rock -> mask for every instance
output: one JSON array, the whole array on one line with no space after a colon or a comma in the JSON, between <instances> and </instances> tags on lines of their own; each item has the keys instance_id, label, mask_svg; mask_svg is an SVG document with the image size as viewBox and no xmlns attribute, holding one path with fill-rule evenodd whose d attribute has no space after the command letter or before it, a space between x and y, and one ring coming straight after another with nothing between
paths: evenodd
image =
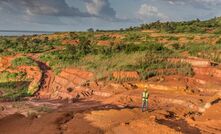
<instances>
[{"instance_id":1,"label":"rock","mask_svg":"<svg viewBox=\"0 0 221 134\"><path fill-rule=\"evenodd\" d=\"M118 80L127 79L139 80L140 78L139 73L135 71L115 71L117 72L113 72L112 75L113 78Z\"/></svg>"},{"instance_id":2,"label":"rock","mask_svg":"<svg viewBox=\"0 0 221 134\"><path fill-rule=\"evenodd\" d=\"M4 111L6 109L2 106L0 106L0 111Z\"/></svg>"},{"instance_id":3,"label":"rock","mask_svg":"<svg viewBox=\"0 0 221 134\"><path fill-rule=\"evenodd\" d=\"M84 84L87 83L94 78L94 74L91 72L75 68L67 68L63 70L62 70L60 74L56 76L55 77L54 81L52 81L50 89L47 94L50 94L50 98L57 99L61 98L62 99L68 99L72 100L75 97L79 94L79 95L83 92L84 92L88 95L85 96L89 96L92 95L91 90L92 89L87 88L88 84ZM93 85L96 86L96 84ZM69 101L71 102L73 101Z\"/></svg>"},{"instance_id":4,"label":"rock","mask_svg":"<svg viewBox=\"0 0 221 134\"><path fill-rule=\"evenodd\" d=\"M208 67L193 67L193 70L195 74L200 75L206 75L210 77L214 77L221 78L221 70L216 68Z\"/></svg>"},{"instance_id":5,"label":"rock","mask_svg":"<svg viewBox=\"0 0 221 134\"><path fill-rule=\"evenodd\" d=\"M156 120L156 116L153 115L149 117L151 121L155 121Z\"/></svg>"}]
</instances>

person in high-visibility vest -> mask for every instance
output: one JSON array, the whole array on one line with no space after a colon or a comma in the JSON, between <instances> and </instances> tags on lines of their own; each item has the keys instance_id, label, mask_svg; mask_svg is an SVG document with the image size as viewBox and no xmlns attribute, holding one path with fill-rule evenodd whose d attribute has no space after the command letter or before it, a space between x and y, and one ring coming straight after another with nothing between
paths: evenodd
<instances>
[{"instance_id":1,"label":"person in high-visibility vest","mask_svg":"<svg viewBox=\"0 0 221 134\"><path fill-rule=\"evenodd\" d=\"M147 89L147 87L145 87L144 92L142 94L142 112L149 110L148 109L148 103L149 93Z\"/></svg>"}]
</instances>

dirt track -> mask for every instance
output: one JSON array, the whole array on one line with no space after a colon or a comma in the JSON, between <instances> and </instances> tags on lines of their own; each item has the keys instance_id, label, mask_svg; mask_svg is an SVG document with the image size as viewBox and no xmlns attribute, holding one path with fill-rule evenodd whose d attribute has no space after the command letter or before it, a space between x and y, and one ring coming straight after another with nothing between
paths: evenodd
<instances>
[{"instance_id":1,"label":"dirt track","mask_svg":"<svg viewBox=\"0 0 221 134\"><path fill-rule=\"evenodd\" d=\"M70 104L66 105L51 113L44 114L39 117L32 116L27 118L22 115L18 114L11 115L4 118L0 120L0 129L2 134L21 134L26 133L35 134L39 133L43 134L70 133L83 134L92 133L90 134L105 133L126 133L131 131L131 133L146 133L147 131L140 130L140 128L145 128L151 133L159 132L164 133L179 133L169 127L176 127L174 126L177 124L172 124L172 126L168 127L166 126L169 123L165 120L159 120L160 123L154 122L157 114L164 116L169 113L158 111L148 113L144 113L140 112L140 109L120 109L113 105L103 105L97 102L89 101L74 104ZM186 128L182 128L184 132L199 132L199 130L192 128L187 125ZM163 130L157 130L159 129L165 129ZM167 124L165 125L160 125L162 124ZM180 123L182 124L182 120Z\"/></svg>"}]
</instances>

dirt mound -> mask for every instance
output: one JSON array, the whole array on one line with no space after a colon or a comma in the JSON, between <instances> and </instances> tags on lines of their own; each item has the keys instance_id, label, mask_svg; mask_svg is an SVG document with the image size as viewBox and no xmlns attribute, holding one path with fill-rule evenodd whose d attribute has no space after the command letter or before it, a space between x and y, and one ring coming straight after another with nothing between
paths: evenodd
<instances>
[{"instance_id":1,"label":"dirt mound","mask_svg":"<svg viewBox=\"0 0 221 134\"><path fill-rule=\"evenodd\" d=\"M211 66L211 62L209 60L193 57L189 57L191 58L181 59L172 58L174 59L168 59L172 62L176 62L174 63L179 62L183 62L191 64L192 66L201 67L210 67Z\"/></svg>"},{"instance_id":2,"label":"dirt mound","mask_svg":"<svg viewBox=\"0 0 221 134\"><path fill-rule=\"evenodd\" d=\"M219 37L212 37L207 35L203 36L197 35L198 36L194 36L193 41L193 42L200 43L205 43L213 45L217 44L220 39Z\"/></svg>"},{"instance_id":3,"label":"dirt mound","mask_svg":"<svg viewBox=\"0 0 221 134\"><path fill-rule=\"evenodd\" d=\"M221 117L220 119L221 104L219 101L218 103L213 105L205 111L202 115L202 116L197 117L195 118L195 122L190 121L190 123L194 124L197 127L202 131L200 132L207 133L217 133L217 134L221 132Z\"/></svg>"},{"instance_id":4,"label":"dirt mound","mask_svg":"<svg viewBox=\"0 0 221 134\"><path fill-rule=\"evenodd\" d=\"M61 39L61 40L69 37L70 35L70 33L66 32L64 33L59 33L49 34L51 35L46 34L35 36L32 37L32 40L36 39L45 40L47 37L47 40L51 41L54 40Z\"/></svg>"},{"instance_id":5,"label":"dirt mound","mask_svg":"<svg viewBox=\"0 0 221 134\"><path fill-rule=\"evenodd\" d=\"M117 71L112 73L112 77L117 80L122 80L126 79L126 80L130 79L135 80L139 80L140 78L139 73L135 71Z\"/></svg>"},{"instance_id":6,"label":"dirt mound","mask_svg":"<svg viewBox=\"0 0 221 134\"><path fill-rule=\"evenodd\" d=\"M214 104L203 113L203 115L198 118L198 120L202 120L206 121L211 120L220 120L221 122L221 116L218 115L220 115L221 107L221 101L217 102L217 104Z\"/></svg>"},{"instance_id":7,"label":"dirt mound","mask_svg":"<svg viewBox=\"0 0 221 134\"><path fill-rule=\"evenodd\" d=\"M0 72L4 71L5 70L11 66L11 61L17 57L11 56L7 56L5 57L0 57Z\"/></svg>"},{"instance_id":8,"label":"dirt mound","mask_svg":"<svg viewBox=\"0 0 221 134\"><path fill-rule=\"evenodd\" d=\"M119 39L123 39L125 36L121 34L115 34L117 33L113 34L110 34L109 37Z\"/></svg>"},{"instance_id":9,"label":"dirt mound","mask_svg":"<svg viewBox=\"0 0 221 134\"><path fill-rule=\"evenodd\" d=\"M155 122L155 117L150 114L146 113L142 113L141 111L137 109L131 110L126 109L124 110L112 110L94 111L90 114L86 114L85 119L90 122L94 126L101 129L102 130L107 134L120 134L124 133L131 134L144 134L148 133L152 134L159 133L165 134L168 133L173 134L180 133L166 126L162 125L159 124Z\"/></svg>"},{"instance_id":10,"label":"dirt mound","mask_svg":"<svg viewBox=\"0 0 221 134\"><path fill-rule=\"evenodd\" d=\"M112 33L108 33L106 34L96 34L95 37L98 38L103 37L101 36L106 36L112 38L119 39L123 39L125 36L122 34Z\"/></svg>"},{"instance_id":11,"label":"dirt mound","mask_svg":"<svg viewBox=\"0 0 221 134\"><path fill-rule=\"evenodd\" d=\"M185 44L189 42L189 40L185 37L180 37L178 40L179 43L181 44Z\"/></svg>"},{"instance_id":12,"label":"dirt mound","mask_svg":"<svg viewBox=\"0 0 221 134\"><path fill-rule=\"evenodd\" d=\"M111 45L111 42L109 41L99 41L98 40L97 45L103 46L107 46Z\"/></svg>"},{"instance_id":13,"label":"dirt mound","mask_svg":"<svg viewBox=\"0 0 221 134\"><path fill-rule=\"evenodd\" d=\"M143 30L140 32L147 33L156 33L158 31L154 30Z\"/></svg>"}]
</instances>

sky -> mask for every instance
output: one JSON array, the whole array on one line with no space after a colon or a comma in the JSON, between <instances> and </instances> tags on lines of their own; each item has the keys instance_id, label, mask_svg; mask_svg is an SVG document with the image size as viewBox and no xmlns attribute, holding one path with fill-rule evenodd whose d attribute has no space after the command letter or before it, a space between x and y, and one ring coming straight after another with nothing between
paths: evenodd
<instances>
[{"instance_id":1,"label":"sky","mask_svg":"<svg viewBox=\"0 0 221 134\"><path fill-rule=\"evenodd\" d=\"M24 30L47 31L83 31L89 28L110 30L108 29L116 29L125 28L131 26L137 26L144 23L148 23L153 22L158 20L163 21L185 21L194 19L198 18L202 20L209 19L215 17L221 16L221 0L0 0L0 30Z\"/></svg>"}]
</instances>

